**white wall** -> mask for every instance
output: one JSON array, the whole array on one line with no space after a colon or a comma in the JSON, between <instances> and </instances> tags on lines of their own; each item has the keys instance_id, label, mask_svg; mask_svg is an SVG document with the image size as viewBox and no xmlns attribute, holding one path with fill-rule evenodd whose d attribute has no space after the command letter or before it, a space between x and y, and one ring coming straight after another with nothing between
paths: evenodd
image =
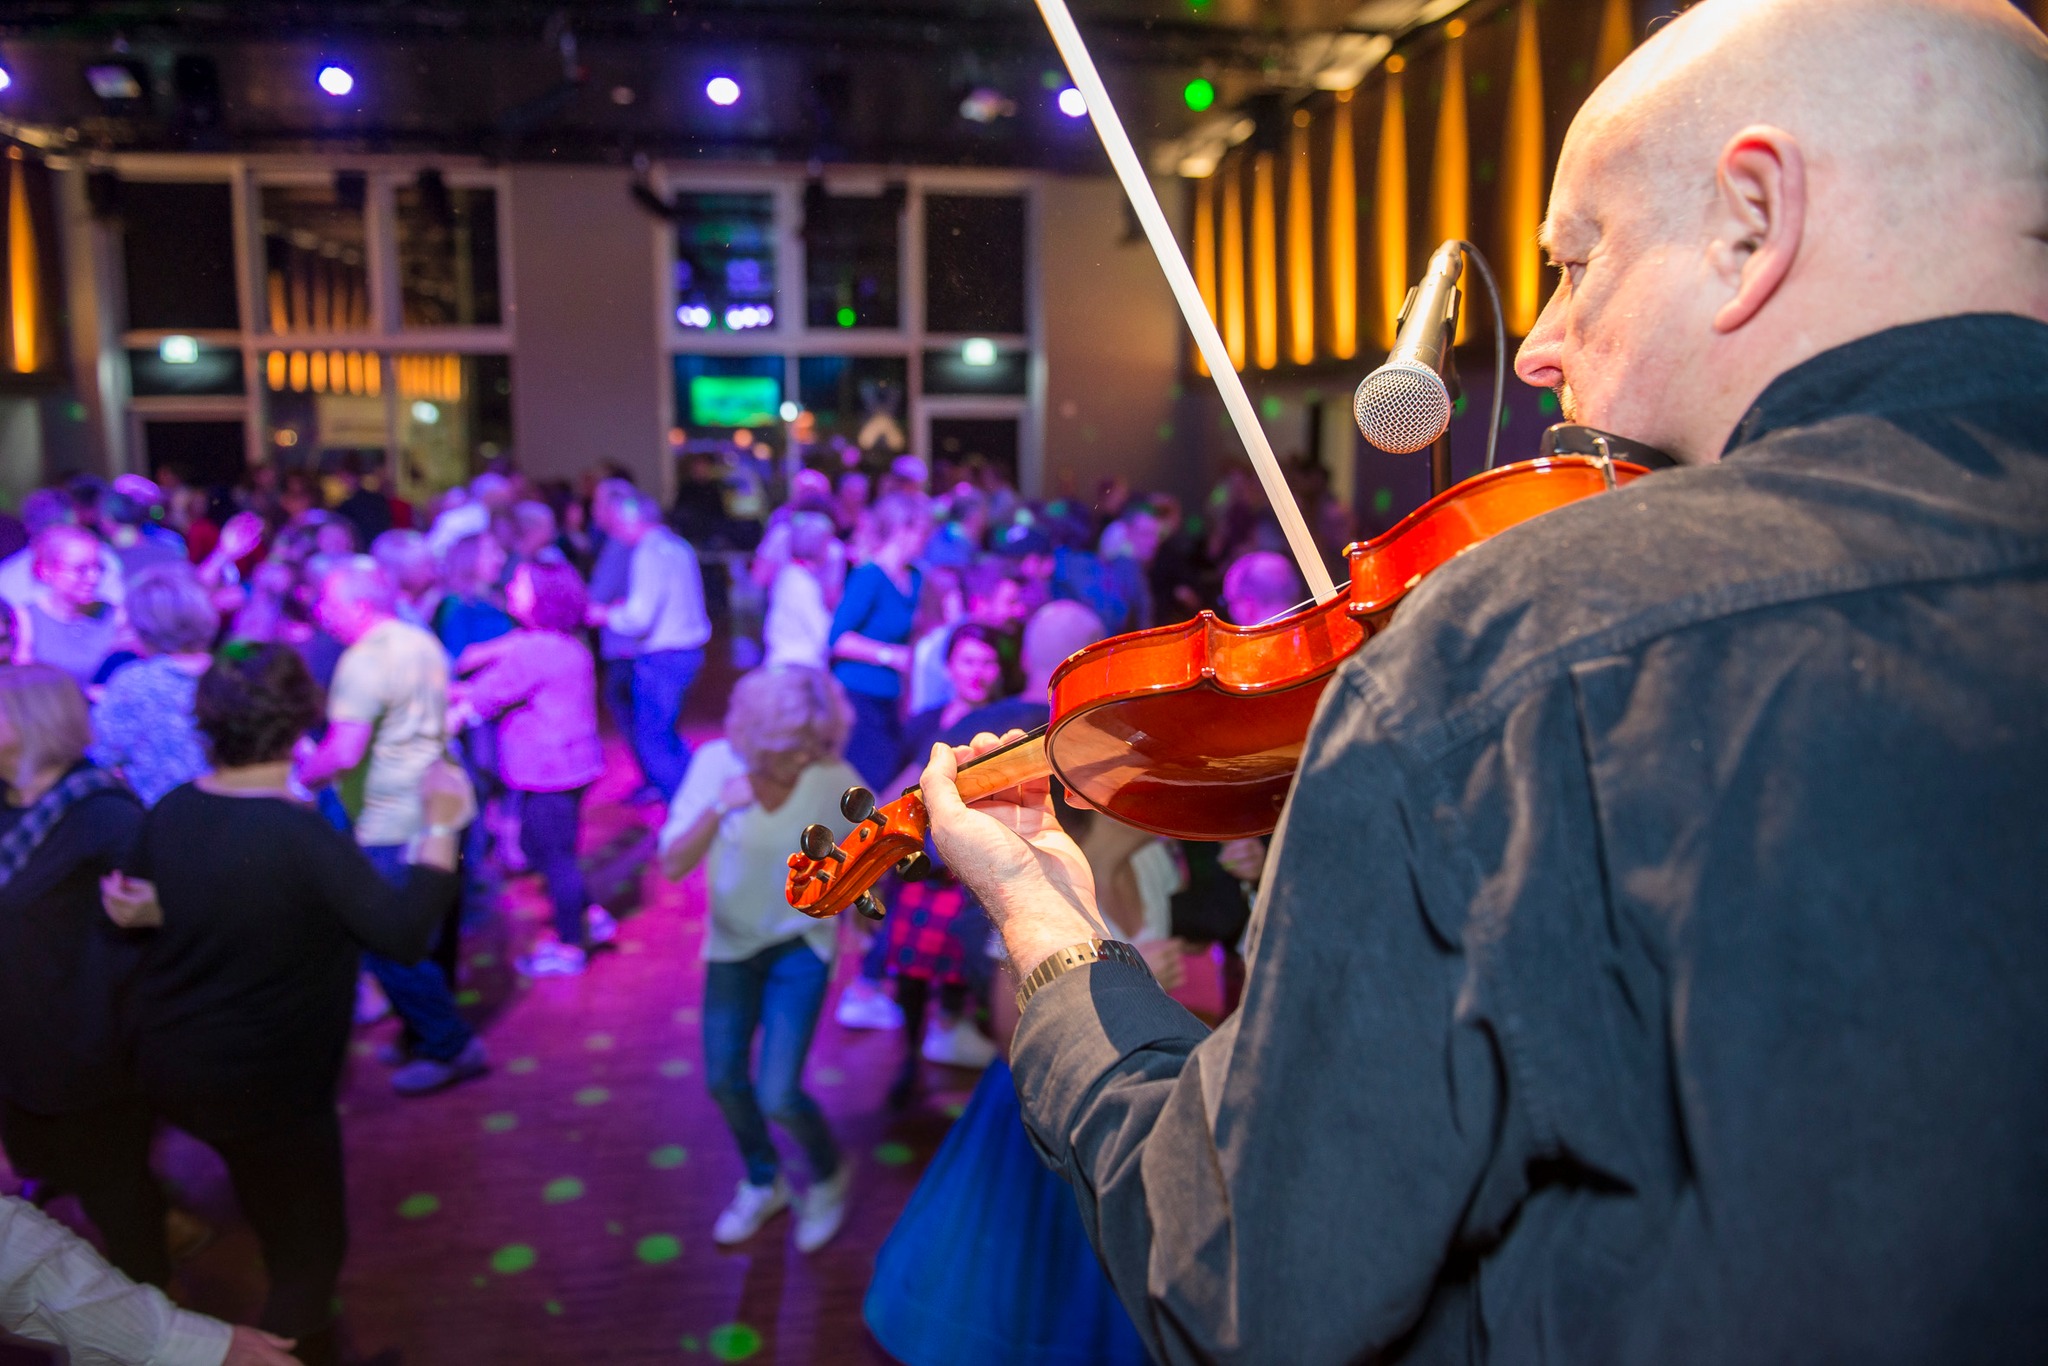
<instances>
[{"instance_id":1,"label":"white wall","mask_svg":"<svg viewBox=\"0 0 2048 1366\"><path fill-rule=\"evenodd\" d=\"M536 477L575 477L602 460L615 460L634 471L643 489L665 491L667 385L656 330L655 238L651 219L628 196L629 173L625 169L521 167L511 173L511 297L514 301L513 442L520 469Z\"/></svg>"},{"instance_id":2,"label":"white wall","mask_svg":"<svg viewBox=\"0 0 2048 1366\"><path fill-rule=\"evenodd\" d=\"M1046 372L1043 492L1050 497L1061 491L1063 473L1085 499L1101 478L1120 473L1135 488L1192 492L1203 480L1191 434L1173 430L1181 354L1188 337L1159 264L1141 234L1127 241L1123 191L1113 177L1052 177L1043 184L1037 249ZM1170 222L1180 215L1181 182L1155 182Z\"/></svg>"}]
</instances>

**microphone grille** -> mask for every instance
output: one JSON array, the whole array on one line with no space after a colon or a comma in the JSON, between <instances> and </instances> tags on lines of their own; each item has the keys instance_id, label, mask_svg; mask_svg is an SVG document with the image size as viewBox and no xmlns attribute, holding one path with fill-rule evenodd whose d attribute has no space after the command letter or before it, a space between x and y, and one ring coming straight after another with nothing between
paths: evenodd
<instances>
[{"instance_id":1,"label":"microphone grille","mask_svg":"<svg viewBox=\"0 0 2048 1366\"><path fill-rule=\"evenodd\" d=\"M1354 416L1361 433L1373 446L1392 453L1404 454L1420 451L1442 436L1448 428L1451 412L1449 395L1441 376L1425 365L1394 361L1368 374L1359 384L1354 395Z\"/></svg>"}]
</instances>

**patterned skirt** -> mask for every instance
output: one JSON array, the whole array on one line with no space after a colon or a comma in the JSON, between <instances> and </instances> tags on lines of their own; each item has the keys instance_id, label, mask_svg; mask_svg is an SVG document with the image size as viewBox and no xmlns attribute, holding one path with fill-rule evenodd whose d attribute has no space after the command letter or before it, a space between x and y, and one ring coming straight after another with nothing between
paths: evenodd
<instances>
[{"instance_id":1,"label":"patterned skirt","mask_svg":"<svg viewBox=\"0 0 2048 1366\"><path fill-rule=\"evenodd\" d=\"M893 975L923 979L936 986L978 982L987 976L983 962L988 923L980 905L958 881L941 875L927 881L902 883L881 930L887 941L887 966Z\"/></svg>"}]
</instances>

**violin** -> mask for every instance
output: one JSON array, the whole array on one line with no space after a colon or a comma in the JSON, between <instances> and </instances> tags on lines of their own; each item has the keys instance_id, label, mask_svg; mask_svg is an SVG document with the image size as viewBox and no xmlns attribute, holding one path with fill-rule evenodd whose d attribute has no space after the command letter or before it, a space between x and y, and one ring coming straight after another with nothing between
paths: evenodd
<instances>
[{"instance_id":1,"label":"violin","mask_svg":"<svg viewBox=\"0 0 2048 1366\"><path fill-rule=\"evenodd\" d=\"M1347 547L1348 581L1335 596L1264 624L1243 627L1204 611L1189 621L1115 636L1073 654L1052 675L1049 724L960 766L956 785L968 804L1051 774L1088 805L1130 825L1169 838L1214 842L1268 833L1276 826L1321 695L1338 666L1387 625L1399 603L1427 574L1495 534L1550 510L1628 483L1648 470L1604 455L1552 455L1487 471L1429 500L1379 537ZM785 892L791 907L822 919L852 907L877 920L884 912L872 889L891 868L910 875L921 860L930 819L917 787L880 806L865 787L845 793L840 808L854 828L838 842L824 825L810 825L789 861Z\"/></svg>"}]
</instances>

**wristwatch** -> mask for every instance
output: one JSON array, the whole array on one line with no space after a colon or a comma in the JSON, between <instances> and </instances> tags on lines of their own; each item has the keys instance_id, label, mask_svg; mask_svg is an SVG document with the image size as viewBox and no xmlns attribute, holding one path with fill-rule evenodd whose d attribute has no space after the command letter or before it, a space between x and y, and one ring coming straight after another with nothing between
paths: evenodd
<instances>
[{"instance_id":1,"label":"wristwatch","mask_svg":"<svg viewBox=\"0 0 2048 1366\"><path fill-rule=\"evenodd\" d=\"M1031 998L1048 983L1069 970L1095 962L1112 962L1135 968L1150 977L1150 970L1141 954L1129 943L1119 940L1095 938L1056 951L1042 962L1021 982L1016 995L1017 1005L1020 1013Z\"/></svg>"}]
</instances>

